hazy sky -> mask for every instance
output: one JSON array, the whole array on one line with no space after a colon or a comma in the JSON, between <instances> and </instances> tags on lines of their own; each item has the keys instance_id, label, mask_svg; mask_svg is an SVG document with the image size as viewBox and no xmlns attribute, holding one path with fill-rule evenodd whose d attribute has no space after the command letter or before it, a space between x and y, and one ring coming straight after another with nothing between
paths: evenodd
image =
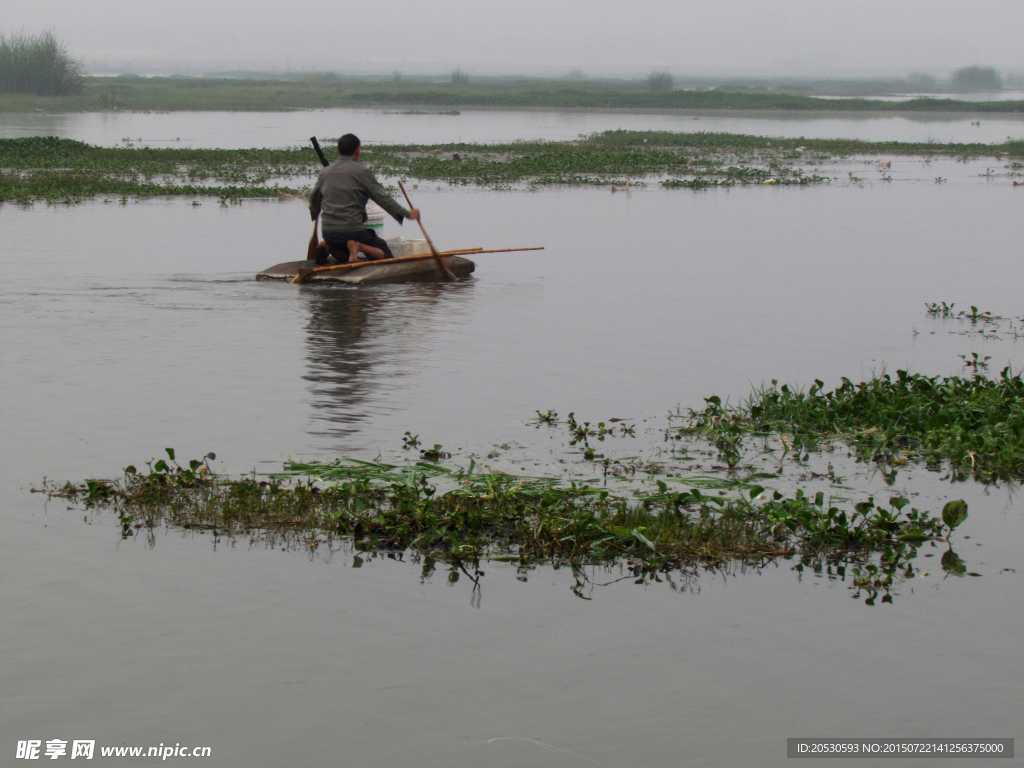
<instances>
[{"instance_id":1,"label":"hazy sky","mask_svg":"<svg viewBox=\"0 0 1024 768\"><path fill-rule=\"evenodd\" d=\"M1024 0L759 0L739 2L720 0L676 1L654 0L386 0L382 2L224 0L0 0L0 33L53 31L91 71L214 71L219 68L283 68L345 72L392 71L443 73L458 65L470 73L560 74L577 67L589 74L637 75L662 67L678 74L852 75L903 74L915 69L941 75L966 64L992 65L1004 71L1024 71Z\"/></svg>"}]
</instances>

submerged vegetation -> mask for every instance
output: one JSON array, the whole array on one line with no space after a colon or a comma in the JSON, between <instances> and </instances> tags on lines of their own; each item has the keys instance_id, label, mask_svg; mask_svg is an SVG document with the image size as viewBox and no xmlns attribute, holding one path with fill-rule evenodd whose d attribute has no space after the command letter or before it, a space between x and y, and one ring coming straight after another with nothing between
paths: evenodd
<instances>
[{"instance_id":1,"label":"submerged vegetation","mask_svg":"<svg viewBox=\"0 0 1024 768\"><path fill-rule=\"evenodd\" d=\"M380 176L502 188L547 185L622 185L626 182L698 189L741 184L810 184L828 182L830 177L813 171L823 163L853 155L940 155L962 157L1024 155L1024 142L1007 142L1000 145L879 142L823 139L782 139L724 133L641 131L617 130L561 142L516 142L507 144L367 145L361 159ZM121 198L162 196L217 197L224 201L278 196L274 182L309 184L321 167L311 147L233 150L136 147L129 138L120 147L101 147L54 137L0 139L0 202L74 202L97 195L111 195Z\"/></svg>"},{"instance_id":2,"label":"submerged vegetation","mask_svg":"<svg viewBox=\"0 0 1024 768\"><path fill-rule=\"evenodd\" d=\"M44 97L69 96L83 92L83 78L79 64L70 57L65 47L49 31L36 36L16 35L7 36L0 34L0 94L26 94Z\"/></svg>"},{"instance_id":3,"label":"submerged vegetation","mask_svg":"<svg viewBox=\"0 0 1024 768\"><path fill-rule=\"evenodd\" d=\"M920 82L832 81L817 82L680 80L663 71L635 81L571 77L564 79L471 76L460 68L445 76L437 78L396 75L376 77L345 77L332 73L293 74L289 80L269 75L241 77L91 77L86 79L77 95L38 97L8 95L0 98L0 111L31 111L37 109L54 112L116 110L245 110L260 111L377 106L439 107L692 109L959 112L1021 112L1024 103L1007 101L972 102L941 98L918 98L908 101L885 101L862 96L925 90L937 92L934 85ZM827 98L840 93L854 98Z\"/></svg>"}]
</instances>

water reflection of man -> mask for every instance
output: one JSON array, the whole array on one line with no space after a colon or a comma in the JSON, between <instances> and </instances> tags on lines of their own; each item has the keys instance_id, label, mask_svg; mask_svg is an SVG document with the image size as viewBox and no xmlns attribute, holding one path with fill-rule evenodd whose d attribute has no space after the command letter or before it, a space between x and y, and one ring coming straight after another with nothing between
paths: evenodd
<instances>
[{"instance_id":1,"label":"water reflection of man","mask_svg":"<svg viewBox=\"0 0 1024 768\"><path fill-rule=\"evenodd\" d=\"M340 138L338 145L339 158L323 169L309 199L309 209L313 220L322 215L322 235L332 255L348 262L358 262L360 252L370 259L394 258L386 242L366 225L367 218L365 209L368 200L372 200L401 224L405 218L418 220L420 214L417 208L405 209L384 190L373 173L359 163L361 142L354 134L346 134ZM317 264L326 263L326 256L317 255Z\"/></svg>"},{"instance_id":2,"label":"water reflection of man","mask_svg":"<svg viewBox=\"0 0 1024 768\"><path fill-rule=\"evenodd\" d=\"M385 330L371 322L371 318L379 316L384 297L378 292L361 290L327 290L309 293L310 318L307 328L307 373L303 378L310 383L311 403L316 423L315 433L332 435L338 439L356 433L370 410L367 400L372 399L383 383L381 375L373 367L382 358L378 334L383 334Z\"/></svg>"},{"instance_id":3,"label":"water reflection of man","mask_svg":"<svg viewBox=\"0 0 1024 768\"><path fill-rule=\"evenodd\" d=\"M426 339L432 338L448 313L463 299L471 298L474 282L467 281L454 284L422 283L406 285L401 293L361 289L324 288L307 292L309 319L306 331L306 372L303 377L308 383L314 424L310 433L335 438L329 450L340 452L351 450L356 441L353 436L361 431L366 420L392 412L394 392L403 378L417 375L420 371L419 357Z\"/></svg>"}]
</instances>

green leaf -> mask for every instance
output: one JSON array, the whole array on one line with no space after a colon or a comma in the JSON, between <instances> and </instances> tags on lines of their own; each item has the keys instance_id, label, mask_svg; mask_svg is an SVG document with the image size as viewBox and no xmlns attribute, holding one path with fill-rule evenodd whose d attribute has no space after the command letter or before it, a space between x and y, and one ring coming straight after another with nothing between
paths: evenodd
<instances>
[{"instance_id":1,"label":"green leaf","mask_svg":"<svg viewBox=\"0 0 1024 768\"><path fill-rule=\"evenodd\" d=\"M753 499L765 491L765 488L755 485L750 489L749 494L749 498Z\"/></svg>"},{"instance_id":2,"label":"green leaf","mask_svg":"<svg viewBox=\"0 0 1024 768\"><path fill-rule=\"evenodd\" d=\"M947 503L942 510L942 518L944 523L948 526L951 532L968 518L968 504L963 500L956 500Z\"/></svg>"},{"instance_id":3,"label":"green leaf","mask_svg":"<svg viewBox=\"0 0 1024 768\"><path fill-rule=\"evenodd\" d=\"M902 541L913 542L921 542L929 539L929 536L924 532L918 529L912 529L899 536L898 539Z\"/></svg>"},{"instance_id":4,"label":"green leaf","mask_svg":"<svg viewBox=\"0 0 1024 768\"><path fill-rule=\"evenodd\" d=\"M653 551L655 551L655 545L638 529L636 528L632 530L632 534L634 537Z\"/></svg>"},{"instance_id":5,"label":"green leaf","mask_svg":"<svg viewBox=\"0 0 1024 768\"><path fill-rule=\"evenodd\" d=\"M892 497L890 500L890 505L898 510L902 510L903 507L909 504L909 500L903 497Z\"/></svg>"},{"instance_id":6,"label":"green leaf","mask_svg":"<svg viewBox=\"0 0 1024 768\"><path fill-rule=\"evenodd\" d=\"M165 448L165 450L171 460L174 461L175 459L175 453L173 448Z\"/></svg>"},{"instance_id":7,"label":"green leaf","mask_svg":"<svg viewBox=\"0 0 1024 768\"><path fill-rule=\"evenodd\" d=\"M952 575L961 576L966 573L966 566L962 559L951 549L942 555L941 562L941 566L943 570Z\"/></svg>"}]
</instances>

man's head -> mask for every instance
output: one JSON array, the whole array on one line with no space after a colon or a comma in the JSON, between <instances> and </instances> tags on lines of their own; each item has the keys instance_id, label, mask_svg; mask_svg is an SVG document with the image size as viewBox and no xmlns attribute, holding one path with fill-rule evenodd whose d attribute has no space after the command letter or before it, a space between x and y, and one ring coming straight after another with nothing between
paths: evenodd
<instances>
[{"instance_id":1,"label":"man's head","mask_svg":"<svg viewBox=\"0 0 1024 768\"><path fill-rule=\"evenodd\" d=\"M358 137L353 134L346 134L339 139L338 146L339 155L349 157L355 156L359 151L361 143Z\"/></svg>"}]
</instances>

